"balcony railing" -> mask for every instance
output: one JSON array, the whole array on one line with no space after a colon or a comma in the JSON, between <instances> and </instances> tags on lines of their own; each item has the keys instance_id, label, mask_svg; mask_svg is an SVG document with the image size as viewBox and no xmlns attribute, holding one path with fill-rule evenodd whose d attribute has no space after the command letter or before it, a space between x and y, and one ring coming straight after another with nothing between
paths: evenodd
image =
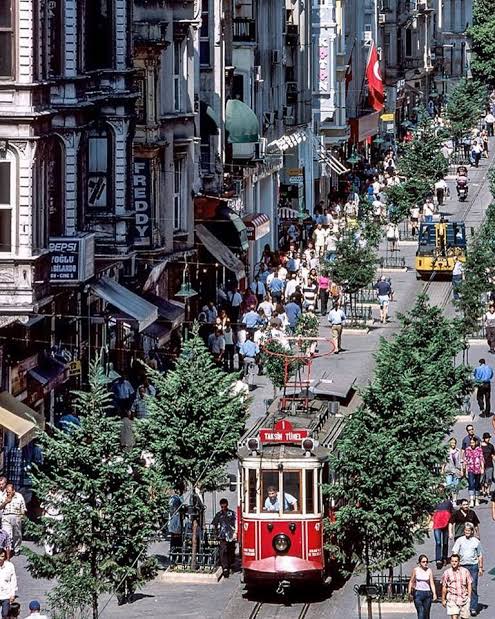
<instances>
[{"instance_id":1,"label":"balcony railing","mask_svg":"<svg viewBox=\"0 0 495 619\"><path fill-rule=\"evenodd\" d=\"M256 24L254 19L248 18L233 18L233 42L256 42Z\"/></svg>"}]
</instances>

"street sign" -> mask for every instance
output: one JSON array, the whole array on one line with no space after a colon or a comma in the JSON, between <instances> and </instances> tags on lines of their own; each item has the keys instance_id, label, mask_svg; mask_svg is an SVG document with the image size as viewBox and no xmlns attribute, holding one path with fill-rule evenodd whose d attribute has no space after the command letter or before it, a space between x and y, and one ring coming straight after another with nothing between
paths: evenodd
<instances>
[{"instance_id":1,"label":"street sign","mask_svg":"<svg viewBox=\"0 0 495 619\"><path fill-rule=\"evenodd\" d=\"M395 119L395 114L393 113L385 113L380 116L380 117L383 122L393 122Z\"/></svg>"},{"instance_id":2,"label":"street sign","mask_svg":"<svg viewBox=\"0 0 495 619\"><path fill-rule=\"evenodd\" d=\"M287 171L288 177L289 179L289 183L293 185L303 184L304 180L304 172L303 168L289 168Z\"/></svg>"},{"instance_id":3,"label":"street sign","mask_svg":"<svg viewBox=\"0 0 495 619\"><path fill-rule=\"evenodd\" d=\"M309 436L309 429L294 429L292 424L286 420L280 420L275 425L273 429L260 429L259 434L259 439L261 443L298 443L300 442Z\"/></svg>"}]
</instances>

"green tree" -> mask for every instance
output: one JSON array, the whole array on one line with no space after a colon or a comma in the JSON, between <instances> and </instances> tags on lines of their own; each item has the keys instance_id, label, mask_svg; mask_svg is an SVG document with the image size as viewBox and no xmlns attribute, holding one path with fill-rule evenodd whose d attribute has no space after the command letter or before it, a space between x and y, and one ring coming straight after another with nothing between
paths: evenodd
<instances>
[{"instance_id":1,"label":"green tree","mask_svg":"<svg viewBox=\"0 0 495 619\"><path fill-rule=\"evenodd\" d=\"M54 428L50 434L43 432L38 437L44 451L44 464L32 472L34 489L51 515L43 516L39 523L30 523L29 529L33 539L52 551L42 554L25 549L28 560L28 568L34 577L56 580L56 585L48 596L53 609L57 610L57 616L69 619L85 615L91 609L93 618L98 617L98 601L101 594L131 592L156 574L156 560L148 555L148 547L157 531L158 515L162 512L161 495L157 490L155 471L142 466L139 450L123 451L120 445L120 425L118 420L107 415L111 400L100 363L96 361L91 364L89 374L89 392L77 392L74 407L81 420L80 427L75 425L67 433Z\"/></svg>"},{"instance_id":2,"label":"green tree","mask_svg":"<svg viewBox=\"0 0 495 619\"><path fill-rule=\"evenodd\" d=\"M463 330L466 335L474 334L479 326L480 320L485 310L485 294L493 288L493 271L495 263L495 204L491 203L486 211L484 220L475 237L470 244L465 265L465 277L459 288L460 297L456 304L463 317Z\"/></svg>"},{"instance_id":3,"label":"green tree","mask_svg":"<svg viewBox=\"0 0 495 619\"><path fill-rule=\"evenodd\" d=\"M462 79L449 96L445 114L446 119L449 125L452 136L458 141L461 139L476 126L484 110L487 96L487 92L485 87L477 81L469 79Z\"/></svg>"},{"instance_id":4,"label":"green tree","mask_svg":"<svg viewBox=\"0 0 495 619\"><path fill-rule=\"evenodd\" d=\"M471 69L474 77L481 82L490 86L495 86L495 17L492 0L474 0L473 9L473 22L467 33L470 40L470 45L472 54L471 59Z\"/></svg>"},{"instance_id":5,"label":"green tree","mask_svg":"<svg viewBox=\"0 0 495 619\"><path fill-rule=\"evenodd\" d=\"M194 329L192 335L186 340L174 368L165 375L149 369L149 374L157 389L157 395L148 399L149 416L141 425L140 440L142 445L154 455L164 480L170 484L181 483L185 486L192 484L198 485L202 490L215 489L224 473L224 466L235 456L237 444L245 425L247 404L241 395L234 393L233 388L237 377L226 373L216 366L198 331Z\"/></svg>"},{"instance_id":6,"label":"green tree","mask_svg":"<svg viewBox=\"0 0 495 619\"><path fill-rule=\"evenodd\" d=\"M352 312L354 295L361 289L372 283L376 274L378 259L373 247L368 243L362 248L359 239L354 231L346 231L338 241L336 247L335 260L327 265L328 270L331 272L332 278L350 298L351 314Z\"/></svg>"},{"instance_id":7,"label":"green tree","mask_svg":"<svg viewBox=\"0 0 495 619\"><path fill-rule=\"evenodd\" d=\"M432 189L436 181L447 175L448 171L448 163L441 151L442 143L442 139L437 135L435 126L427 113L424 110L419 113L418 123L415 131L413 140L404 145L401 157L399 161L399 174L406 177L406 179L413 179L424 182Z\"/></svg>"},{"instance_id":8,"label":"green tree","mask_svg":"<svg viewBox=\"0 0 495 619\"><path fill-rule=\"evenodd\" d=\"M394 339L381 341L377 355L376 369L371 385L364 391L362 406L348 418L331 463L339 483L324 489L330 496L344 505L336 512L336 521L327 525L333 543L330 547L344 564L359 562L371 569L391 568L414 555L416 543L424 537L429 512L439 498L440 468L446 456L445 435L449 432L464 396L471 389L470 370L462 366L456 367L453 362L456 354L462 349L463 339L459 324L444 317L440 308L430 306L423 295L408 315L401 318L403 328Z\"/></svg>"},{"instance_id":9,"label":"green tree","mask_svg":"<svg viewBox=\"0 0 495 619\"><path fill-rule=\"evenodd\" d=\"M432 184L424 179L415 177L412 177L399 184L387 187L385 191L388 197L389 202L396 206L391 217L391 222L398 223L408 216L411 208L417 204L422 205L432 190Z\"/></svg>"}]
</instances>

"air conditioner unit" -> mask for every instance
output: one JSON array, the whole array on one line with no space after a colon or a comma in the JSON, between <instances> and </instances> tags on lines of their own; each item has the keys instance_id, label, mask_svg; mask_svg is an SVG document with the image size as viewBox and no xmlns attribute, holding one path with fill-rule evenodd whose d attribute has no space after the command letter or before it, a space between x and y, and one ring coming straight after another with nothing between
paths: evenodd
<instances>
[{"instance_id":1,"label":"air conditioner unit","mask_svg":"<svg viewBox=\"0 0 495 619\"><path fill-rule=\"evenodd\" d=\"M363 40L364 42L368 42L372 41L373 35L372 31L370 30L365 30L363 33Z\"/></svg>"},{"instance_id":2,"label":"air conditioner unit","mask_svg":"<svg viewBox=\"0 0 495 619\"><path fill-rule=\"evenodd\" d=\"M257 65L253 67L253 71L254 79L256 82L262 82L261 70L261 66Z\"/></svg>"},{"instance_id":3,"label":"air conditioner unit","mask_svg":"<svg viewBox=\"0 0 495 619\"><path fill-rule=\"evenodd\" d=\"M272 64L278 64L281 62L281 58L282 56L280 50L276 49L273 49L271 52L271 60Z\"/></svg>"},{"instance_id":4,"label":"air conditioner unit","mask_svg":"<svg viewBox=\"0 0 495 619\"><path fill-rule=\"evenodd\" d=\"M384 13L379 13L378 18L378 22L381 26L382 25L386 23L386 14Z\"/></svg>"}]
</instances>

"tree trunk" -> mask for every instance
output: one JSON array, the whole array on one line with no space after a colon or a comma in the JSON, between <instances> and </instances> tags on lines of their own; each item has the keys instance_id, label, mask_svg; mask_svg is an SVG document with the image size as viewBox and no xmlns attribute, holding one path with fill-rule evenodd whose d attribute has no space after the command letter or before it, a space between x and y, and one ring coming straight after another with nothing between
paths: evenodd
<instances>
[{"instance_id":1,"label":"tree trunk","mask_svg":"<svg viewBox=\"0 0 495 619\"><path fill-rule=\"evenodd\" d=\"M192 524L192 546L191 569L196 572L197 566L197 554L198 546L197 539L198 521L195 517Z\"/></svg>"}]
</instances>

